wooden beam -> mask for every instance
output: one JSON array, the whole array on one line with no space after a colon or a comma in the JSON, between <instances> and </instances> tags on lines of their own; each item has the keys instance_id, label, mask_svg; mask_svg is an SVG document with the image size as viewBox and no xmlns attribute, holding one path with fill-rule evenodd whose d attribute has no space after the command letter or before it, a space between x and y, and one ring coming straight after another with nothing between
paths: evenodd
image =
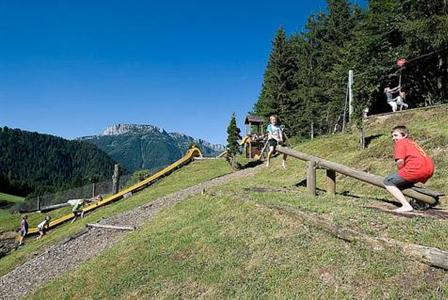
<instances>
[{"instance_id":1,"label":"wooden beam","mask_svg":"<svg viewBox=\"0 0 448 300\"><path fill-rule=\"evenodd\" d=\"M321 167L333 170L344 175L355 178L362 181L382 188L385 188L383 181L384 181L384 177L379 176L358 170L336 163L314 156L280 146L276 146L276 150L280 153L306 161L314 161L317 163L317 167ZM428 203L433 205L437 203L436 198L424 194L411 188L402 190L403 194L409 197Z\"/></svg>"},{"instance_id":2,"label":"wooden beam","mask_svg":"<svg viewBox=\"0 0 448 300\"><path fill-rule=\"evenodd\" d=\"M112 229L121 230L128 230L132 231L136 229L135 228L134 226L115 226L111 225L95 224L88 224L86 225L87 227L100 228Z\"/></svg>"},{"instance_id":3,"label":"wooden beam","mask_svg":"<svg viewBox=\"0 0 448 300\"><path fill-rule=\"evenodd\" d=\"M384 237L372 237L364 233L359 232L349 228L345 228L333 223L332 222L317 215L306 213L295 208L275 205L267 205L267 207L288 213L297 217L301 220L326 232L336 237L349 242L359 241L373 248L378 249L388 248L394 250L398 249L409 257L426 264L443 269L448 270L448 252L437 248L424 246L416 244L408 243Z\"/></svg>"}]
</instances>

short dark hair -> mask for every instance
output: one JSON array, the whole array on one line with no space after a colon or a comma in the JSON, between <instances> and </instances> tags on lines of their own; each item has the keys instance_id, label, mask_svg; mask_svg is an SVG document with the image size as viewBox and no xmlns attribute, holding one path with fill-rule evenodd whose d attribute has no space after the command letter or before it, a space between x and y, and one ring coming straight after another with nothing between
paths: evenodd
<instances>
[{"instance_id":1,"label":"short dark hair","mask_svg":"<svg viewBox=\"0 0 448 300\"><path fill-rule=\"evenodd\" d=\"M395 131L399 131L400 132L404 135L408 136L409 135L409 131L406 126L402 125L398 125L400 126L396 126L392 128L391 133Z\"/></svg>"}]
</instances>

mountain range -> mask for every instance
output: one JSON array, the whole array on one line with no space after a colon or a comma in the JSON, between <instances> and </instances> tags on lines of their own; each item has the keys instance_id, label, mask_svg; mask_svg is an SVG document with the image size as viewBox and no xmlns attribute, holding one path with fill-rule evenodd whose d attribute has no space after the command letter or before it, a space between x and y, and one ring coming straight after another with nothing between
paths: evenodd
<instances>
[{"instance_id":1,"label":"mountain range","mask_svg":"<svg viewBox=\"0 0 448 300\"><path fill-rule=\"evenodd\" d=\"M225 150L224 146L210 143L201 139L196 139L183 133L173 132L169 133L163 129L152 125L122 124L117 124L106 128L102 134L91 136L82 137L78 140L86 141L95 145L108 154L111 158L120 163L123 167L132 172L141 169L147 169L154 171L164 167L180 158L188 149L190 145L195 144L200 148L204 156L214 156Z\"/></svg>"}]
</instances>

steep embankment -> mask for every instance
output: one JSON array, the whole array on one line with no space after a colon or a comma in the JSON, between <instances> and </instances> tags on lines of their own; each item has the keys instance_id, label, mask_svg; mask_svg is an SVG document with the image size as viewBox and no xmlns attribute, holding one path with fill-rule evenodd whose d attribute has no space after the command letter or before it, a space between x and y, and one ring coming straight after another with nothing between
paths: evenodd
<instances>
[{"instance_id":1,"label":"steep embankment","mask_svg":"<svg viewBox=\"0 0 448 300\"><path fill-rule=\"evenodd\" d=\"M380 206L394 208L390 196L382 190L343 176L337 178L337 194L334 198L325 194L324 174L320 170L317 184L320 189L318 198L308 196L303 186L306 170L304 162L288 159L288 169L283 170L276 159L269 169L263 168L256 176L207 189L205 193L196 195L163 212L141 229L128 235L119 243L99 257L85 263L77 270L49 283L34 295L35 299L88 297L97 298L203 297L208 298L239 297L246 298L396 298L448 298L448 276L446 271L434 268L412 259L400 250L393 248L372 247L361 242L350 243L337 238L304 221L291 212L295 210L310 216L318 216L330 224L355 230L373 238L378 237L448 249L447 220L429 217L403 217L380 212L371 208ZM446 192L447 146L446 111L444 107L427 112L419 111L373 119L366 127L370 142L367 150L361 150L358 144L359 132L319 138L296 147L302 151L384 176L394 169L392 158L392 144L389 135L391 125L407 124L415 138L434 158L438 168L434 178L428 182L428 186ZM447 202L443 199L440 206L445 207Z\"/></svg>"}]
</instances>

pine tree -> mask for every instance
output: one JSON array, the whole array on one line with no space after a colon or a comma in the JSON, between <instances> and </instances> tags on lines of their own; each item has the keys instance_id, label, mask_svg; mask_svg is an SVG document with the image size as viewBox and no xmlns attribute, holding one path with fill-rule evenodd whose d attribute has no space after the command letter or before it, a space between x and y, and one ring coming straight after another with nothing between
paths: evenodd
<instances>
[{"instance_id":1,"label":"pine tree","mask_svg":"<svg viewBox=\"0 0 448 300\"><path fill-rule=\"evenodd\" d=\"M336 124L341 121L346 93L348 70L354 70L354 118L361 118L361 110L368 106L371 113L391 111L384 98L383 90L386 85L396 86L401 82L403 90L408 94L407 102L413 107L448 102L448 36L446 29L448 25L448 5L446 0L415 1L411 0L369 0L369 6L366 10L348 0L327 0L327 10L311 16L305 26L304 31L288 37L282 27L277 31L264 75L260 96L254 107L254 112L267 118L270 114L277 114L284 123L291 136L310 136L311 127L317 135L332 132ZM395 65L398 57L412 58L402 71Z\"/></svg>"},{"instance_id":2,"label":"pine tree","mask_svg":"<svg viewBox=\"0 0 448 300\"><path fill-rule=\"evenodd\" d=\"M227 160L230 164L233 169L237 169L239 166L237 162L236 161L236 156L239 152L239 145L238 141L239 139L240 141L241 137L240 135L241 131L237 126L236 122L235 113L233 113L229 124L227 128L227 135L228 133L227 142L227 153L226 158Z\"/></svg>"},{"instance_id":3,"label":"pine tree","mask_svg":"<svg viewBox=\"0 0 448 300\"><path fill-rule=\"evenodd\" d=\"M298 37L294 34L290 39L286 35L284 28L279 28L275 36L272 49L264 76L261 92L258 100L254 107L254 113L266 118L273 114L278 115L280 119L284 121L285 126L289 127L293 126L294 121L291 117L291 109L298 109L295 107L295 99L294 94L297 87L294 77L298 69L297 53L298 41Z\"/></svg>"}]
</instances>

